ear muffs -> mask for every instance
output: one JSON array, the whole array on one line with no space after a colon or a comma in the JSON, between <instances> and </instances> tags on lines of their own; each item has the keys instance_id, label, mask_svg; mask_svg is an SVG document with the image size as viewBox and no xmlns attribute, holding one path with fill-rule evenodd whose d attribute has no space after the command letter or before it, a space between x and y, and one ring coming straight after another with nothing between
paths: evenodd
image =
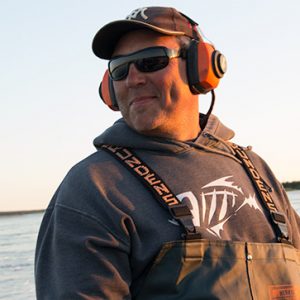
<instances>
[{"instance_id":1,"label":"ear muffs","mask_svg":"<svg viewBox=\"0 0 300 300\"><path fill-rule=\"evenodd\" d=\"M101 84L100 82L99 91L100 97L105 104L109 106L112 110L117 111L119 110L118 105L116 99L112 81L110 78L108 70L106 70L103 77Z\"/></svg>"},{"instance_id":2,"label":"ear muffs","mask_svg":"<svg viewBox=\"0 0 300 300\"><path fill-rule=\"evenodd\" d=\"M218 86L220 80L226 72L227 66L225 56L218 51L210 44L206 43L202 41L192 40L189 47L186 52L187 68L187 73L188 81L190 89L193 94L205 94L210 91L214 89Z\"/></svg>"}]
</instances>

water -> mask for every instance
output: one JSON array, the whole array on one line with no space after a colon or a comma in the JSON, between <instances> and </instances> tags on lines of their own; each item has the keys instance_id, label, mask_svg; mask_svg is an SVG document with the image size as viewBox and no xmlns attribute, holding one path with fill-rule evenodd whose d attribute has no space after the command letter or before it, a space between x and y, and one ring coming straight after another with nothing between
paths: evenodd
<instances>
[{"instance_id":1,"label":"water","mask_svg":"<svg viewBox=\"0 0 300 300\"><path fill-rule=\"evenodd\" d=\"M0 216L0 299L7 300L35 300L35 293L33 272L34 258L34 250L36 242L37 234L43 214L41 213L31 213L33 214L16 215ZM288 192L288 194L293 206L300 215L300 190Z\"/></svg>"},{"instance_id":2,"label":"water","mask_svg":"<svg viewBox=\"0 0 300 300\"><path fill-rule=\"evenodd\" d=\"M0 299L11 300L35 300L35 292L33 275L34 255L34 250L37 236L37 232L42 219L43 213L31 213L33 214L14 215L0 216Z\"/></svg>"},{"instance_id":3,"label":"water","mask_svg":"<svg viewBox=\"0 0 300 300\"><path fill-rule=\"evenodd\" d=\"M294 190L296 191L291 191L287 193L292 204L295 209L300 216L300 190Z\"/></svg>"}]
</instances>

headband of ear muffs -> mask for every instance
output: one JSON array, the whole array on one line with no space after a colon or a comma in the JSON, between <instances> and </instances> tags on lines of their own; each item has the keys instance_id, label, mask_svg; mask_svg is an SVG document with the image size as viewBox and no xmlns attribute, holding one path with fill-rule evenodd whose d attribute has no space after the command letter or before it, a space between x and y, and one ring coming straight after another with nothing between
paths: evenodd
<instances>
[{"instance_id":1,"label":"headband of ear muffs","mask_svg":"<svg viewBox=\"0 0 300 300\"><path fill-rule=\"evenodd\" d=\"M215 89L218 85L220 80L226 72L227 66L225 56L215 49L212 45L201 40L192 40L186 52L185 56L187 63L187 76L190 89L193 94L205 94ZM109 75L108 69L106 71L99 88L100 96L104 103L109 106L112 110L119 111L113 86L113 82Z\"/></svg>"}]
</instances>

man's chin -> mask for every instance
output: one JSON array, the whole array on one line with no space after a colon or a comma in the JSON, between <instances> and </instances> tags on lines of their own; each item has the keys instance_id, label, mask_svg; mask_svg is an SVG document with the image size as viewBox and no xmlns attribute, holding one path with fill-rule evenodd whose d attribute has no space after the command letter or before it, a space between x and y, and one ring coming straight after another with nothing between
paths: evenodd
<instances>
[{"instance_id":1,"label":"man's chin","mask_svg":"<svg viewBox=\"0 0 300 300\"><path fill-rule=\"evenodd\" d=\"M143 119L141 120L137 120L128 125L131 127L131 128L140 133L146 135L154 135L154 134L158 129L159 126L158 126L157 122L153 121L154 120L148 121L144 119Z\"/></svg>"}]
</instances>

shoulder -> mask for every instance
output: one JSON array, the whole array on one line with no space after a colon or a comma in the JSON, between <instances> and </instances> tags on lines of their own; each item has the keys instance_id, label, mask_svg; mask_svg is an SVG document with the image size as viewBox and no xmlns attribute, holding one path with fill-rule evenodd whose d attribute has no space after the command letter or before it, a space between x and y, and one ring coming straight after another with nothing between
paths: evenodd
<instances>
[{"instance_id":1,"label":"shoulder","mask_svg":"<svg viewBox=\"0 0 300 300\"><path fill-rule=\"evenodd\" d=\"M254 166L260 173L261 177L265 180L268 185L274 189L275 188L280 193L281 193L282 187L281 183L278 180L271 167L266 161L265 159L255 152L254 152L251 148L247 150L248 155Z\"/></svg>"},{"instance_id":2,"label":"shoulder","mask_svg":"<svg viewBox=\"0 0 300 300\"><path fill-rule=\"evenodd\" d=\"M75 184L79 183L82 185L90 183L96 176L99 177L103 176L104 177L110 172L112 172L114 168L111 166L116 165L116 161L106 152L100 149L82 160L73 166L69 171L65 177L63 183L68 184Z\"/></svg>"},{"instance_id":3,"label":"shoulder","mask_svg":"<svg viewBox=\"0 0 300 300\"><path fill-rule=\"evenodd\" d=\"M114 186L113 181L118 181L121 176L120 173L121 171L118 165L118 162L114 161L110 155L101 150L99 150L79 162L71 168L63 180L55 195L55 205L75 210L88 212L103 211L114 198L106 196L109 194L114 194Z\"/></svg>"}]
</instances>

